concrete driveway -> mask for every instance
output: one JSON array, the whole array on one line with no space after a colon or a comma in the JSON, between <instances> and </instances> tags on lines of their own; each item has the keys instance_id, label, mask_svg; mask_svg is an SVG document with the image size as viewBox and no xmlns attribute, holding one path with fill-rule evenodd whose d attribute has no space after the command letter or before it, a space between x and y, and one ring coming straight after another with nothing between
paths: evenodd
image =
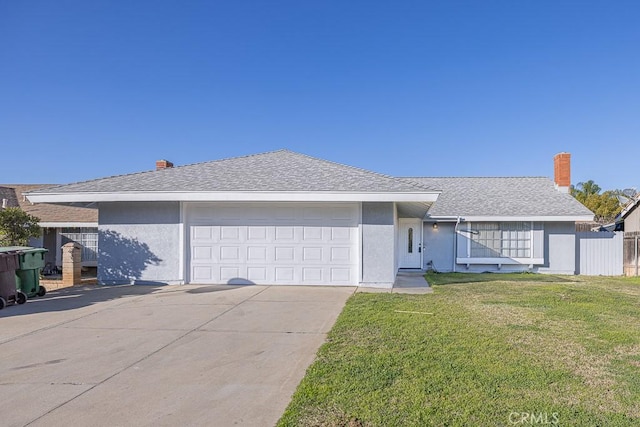
<instances>
[{"instance_id":1,"label":"concrete driveway","mask_svg":"<svg viewBox=\"0 0 640 427\"><path fill-rule=\"evenodd\" d=\"M344 287L232 286L138 286L75 288L52 292L40 299L34 299L22 306L12 306L0 311L0 399L3 408L0 424L6 426L58 426L79 425L105 426L176 425L243 425L268 426L276 423L290 400L291 396L354 288Z\"/></svg>"}]
</instances>

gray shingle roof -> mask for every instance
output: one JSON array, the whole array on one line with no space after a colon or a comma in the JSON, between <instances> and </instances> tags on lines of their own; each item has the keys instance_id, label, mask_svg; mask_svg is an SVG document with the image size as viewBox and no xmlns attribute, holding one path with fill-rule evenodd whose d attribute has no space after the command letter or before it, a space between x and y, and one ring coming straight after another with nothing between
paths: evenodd
<instances>
[{"instance_id":1,"label":"gray shingle roof","mask_svg":"<svg viewBox=\"0 0 640 427\"><path fill-rule=\"evenodd\" d=\"M32 191L32 194L58 194L150 192L298 192L415 193L443 191L428 213L432 216L593 216L589 210L569 195L557 191L552 181L543 177L493 177L397 178L284 150L271 152L132 174L110 177Z\"/></svg>"},{"instance_id":2,"label":"gray shingle roof","mask_svg":"<svg viewBox=\"0 0 640 427\"><path fill-rule=\"evenodd\" d=\"M422 192L430 190L417 183L399 179L365 170L328 161L285 150L195 164L160 170L111 177L50 188L32 193L127 192L131 191L142 192L192 192L277 191L289 192L293 191L368 192L382 193L387 192Z\"/></svg>"},{"instance_id":3,"label":"gray shingle roof","mask_svg":"<svg viewBox=\"0 0 640 427\"><path fill-rule=\"evenodd\" d=\"M429 216L515 216L593 216L592 212L568 194L557 191L552 181L545 177L445 177L441 178L405 178L406 180L419 183L427 187L442 191L438 199L429 211Z\"/></svg>"}]
</instances>

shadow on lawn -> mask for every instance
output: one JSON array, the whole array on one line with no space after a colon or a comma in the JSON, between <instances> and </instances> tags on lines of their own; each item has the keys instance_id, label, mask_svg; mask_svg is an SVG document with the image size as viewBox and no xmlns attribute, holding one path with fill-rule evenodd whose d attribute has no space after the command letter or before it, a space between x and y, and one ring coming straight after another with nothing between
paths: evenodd
<instances>
[{"instance_id":1,"label":"shadow on lawn","mask_svg":"<svg viewBox=\"0 0 640 427\"><path fill-rule=\"evenodd\" d=\"M551 283L572 283L577 281L568 276L551 275L530 273L439 273L429 272L424 276L431 286L439 286L453 284L476 283L503 282Z\"/></svg>"}]
</instances>

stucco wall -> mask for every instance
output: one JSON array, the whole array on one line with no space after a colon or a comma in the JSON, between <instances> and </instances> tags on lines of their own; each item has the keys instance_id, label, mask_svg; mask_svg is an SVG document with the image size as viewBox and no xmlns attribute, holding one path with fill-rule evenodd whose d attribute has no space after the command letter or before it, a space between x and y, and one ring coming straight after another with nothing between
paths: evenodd
<instances>
[{"instance_id":1,"label":"stucco wall","mask_svg":"<svg viewBox=\"0 0 640 427\"><path fill-rule=\"evenodd\" d=\"M112 202L114 203L99 203L98 251L98 281L107 284L130 283L180 283L183 279L180 275L180 249L182 244L180 234L180 202Z\"/></svg>"},{"instance_id":2,"label":"stucco wall","mask_svg":"<svg viewBox=\"0 0 640 427\"><path fill-rule=\"evenodd\" d=\"M449 272L453 271L453 263L454 235L455 223L438 223L438 230L433 230L433 223L424 223L423 244L424 251L423 260L425 269L433 268L437 271L442 272ZM428 263L432 261L432 266Z\"/></svg>"},{"instance_id":3,"label":"stucco wall","mask_svg":"<svg viewBox=\"0 0 640 427\"><path fill-rule=\"evenodd\" d=\"M396 216L396 209L394 203L375 203L363 202L362 207L362 286L391 287L395 281L396 271L396 252L395 248L396 234L395 220Z\"/></svg>"},{"instance_id":4,"label":"stucco wall","mask_svg":"<svg viewBox=\"0 0 640 427\"><path fill-rule=\"evenodd\" d=\"M545 263L541 265L534 265L532 271L536 272L554 274L575 274L576 270L575 259L575 224L570 222L546 222L535 224L533 236L534 257L543 258ZM431 223L425 223L424 230L424 268L429 268L428 262L433 260L433 265L437 271L446 272L453 271L454 232L455 224L451 223L438 223L438 230L433 230ZM515 272L526 271L530 269L528 264L518 264L514 265L504 264L499 268L497 264L481 264L475 265L457 264L455 268L456 272ZM457 237L457 251L459 257L467 257L467 235L461 232ZM466 228L466 223L461 223L459 227Z\"/></svg>"}]
</instances>

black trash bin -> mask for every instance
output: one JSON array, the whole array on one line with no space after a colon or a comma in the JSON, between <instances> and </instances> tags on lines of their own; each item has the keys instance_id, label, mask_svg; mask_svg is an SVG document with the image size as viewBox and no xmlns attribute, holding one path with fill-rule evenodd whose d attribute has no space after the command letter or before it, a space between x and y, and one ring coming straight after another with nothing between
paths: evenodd
<instances>
[{"instance_id":1,"label":"black trash bin","mask_svg":"<svg viewBox=\"0 0 640 427\"><path fill-rule=\"evenodd\" d=\"M27 300L27 296L21 291L16 289L16 276L15 272L19 264L18 259L18 254L14 251L0 250L0 309L2 309L9 304L24 304Z\"/></svg>"}]
</instances>

